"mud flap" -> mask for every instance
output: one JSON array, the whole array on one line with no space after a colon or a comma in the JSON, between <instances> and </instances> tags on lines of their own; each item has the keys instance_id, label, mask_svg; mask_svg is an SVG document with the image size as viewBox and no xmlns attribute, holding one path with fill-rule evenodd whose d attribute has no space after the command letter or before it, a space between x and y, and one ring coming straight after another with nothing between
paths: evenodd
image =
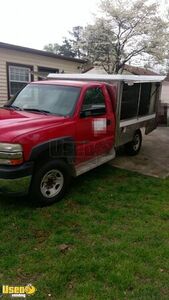
<instances>
[{"instance_id":1,"label":"mud flap","mask_svg":"<svg viewBox=\"0 0 169 300\"><path fill-rule=\"evenodd\" d=\"M151 132L157 128L158 124L157 117L153 119L147 122L146 121L145 131L145 135L147 135Z\"/></svg>"}]
</instances>

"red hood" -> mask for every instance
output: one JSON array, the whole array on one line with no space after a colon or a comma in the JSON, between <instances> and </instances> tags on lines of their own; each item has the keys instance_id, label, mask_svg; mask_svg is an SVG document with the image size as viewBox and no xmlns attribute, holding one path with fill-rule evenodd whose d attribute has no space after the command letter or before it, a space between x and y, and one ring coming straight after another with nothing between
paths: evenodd
<instances>
[{"instance_id":1,"label":"red hood","mask_svg":"<svg viewBox=\"0 0 169 300\"><path fill-rule=\"evenodd\" d=\"M60 123L58 124L64 123L67 118L49 115L42 114L38 113L34 113L22 111L17 111L4 109L0 109L0 142L12 142L19 136L24 135L28 133L33 133L41 130L45 128L50 127L55 124Z\"/></svg>"}]
</instances>

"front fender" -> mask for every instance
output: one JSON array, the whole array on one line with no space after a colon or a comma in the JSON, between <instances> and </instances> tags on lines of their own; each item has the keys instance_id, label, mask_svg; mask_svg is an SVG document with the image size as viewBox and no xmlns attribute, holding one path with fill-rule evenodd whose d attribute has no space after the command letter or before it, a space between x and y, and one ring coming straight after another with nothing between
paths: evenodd
<instances>
[{"instance_id":1,"label":"front fender","mask_svg":"<svg viewBox=\"0 0 169 300\"><path fill-rule=\"evenodd\" d=\"M33 147L30 154L29 160L32 161L38 160L38 159L41 155L45 155L46 157L54 159L60 157L58 158L63 158L67 160L69 163L73 163L75 160L76 151L75 148L75 142L73 138L71 137L61 137L59 138L53 139L40 144Z\"/></svg>"}]
</instances>

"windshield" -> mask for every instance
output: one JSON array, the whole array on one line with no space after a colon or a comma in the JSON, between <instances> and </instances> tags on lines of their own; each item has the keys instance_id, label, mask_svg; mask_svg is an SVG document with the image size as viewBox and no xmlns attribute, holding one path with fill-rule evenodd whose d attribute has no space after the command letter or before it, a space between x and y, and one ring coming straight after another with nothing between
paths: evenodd
<instances>
[{"instance_id":1,"label":"windshield","mask_svg":"<svg viewBox=\"0 0 169 300\"><path fill-rule=\"evenodd\" d=\"M16 97L10 106L14 108L16 107L19 109L31 111L39 111L46 112L63 116L69 116L73 114L76 102L80 93L80 88L78 87L67 86L35 84L30 84L25 87Z\"/></svg>"}]
</instances>

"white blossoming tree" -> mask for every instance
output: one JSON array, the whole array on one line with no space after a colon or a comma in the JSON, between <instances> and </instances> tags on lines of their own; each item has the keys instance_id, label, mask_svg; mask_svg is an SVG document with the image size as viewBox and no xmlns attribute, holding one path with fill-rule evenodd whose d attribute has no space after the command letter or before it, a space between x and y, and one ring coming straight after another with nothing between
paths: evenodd
<instances>
[{"instance_id":1,"label":"white blossoming tree","mask_svg":"<svg viewBox=\"0 0 169 300\"><path fill-rule=\"evenodd\" d=\"M169 38L168 25L168 20L159 15L159 7L157 2L150 4L150 1L146 0L102 0L100 5L101 11L100 17L96 19L94 25L88 25L84 30L82 44L83 52L92 63L100 64L108 73L118 73L122 72L125 64L130 61L145 54L148 54L150 59L155 62L160 63L167 57L169 48L168 45Z\"/></svg>"}]
</instances>

